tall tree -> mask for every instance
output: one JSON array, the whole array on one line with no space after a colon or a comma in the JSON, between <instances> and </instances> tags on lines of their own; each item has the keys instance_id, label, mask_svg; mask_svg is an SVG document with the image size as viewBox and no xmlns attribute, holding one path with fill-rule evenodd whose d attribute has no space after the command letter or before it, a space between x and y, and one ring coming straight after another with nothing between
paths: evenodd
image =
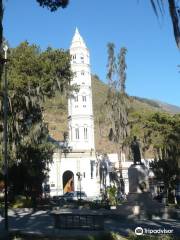
<instances>
[{"instance_id":1,"label":"tall tree","mask_svg":"<svg viewBox=\"0 0 180 240\"><path fill-rule=\"evenodd\" d=\"M107 67L108 69L107 78L109 82L109 87L107 99L107 104L108 108L109 118L111 122L111 127L109 135L109 139L115 143L117 149L119 161L119 172L122 179L122 168L121 159L123 151L125 144L125 140L128 135L129 128L128 127L128 102L129 102L127 94L125 92L126 70L127 69L125 58L127 50L125 47L121 48L120 53L118 56L118 63L116 63L115 52L115 47L113 43L108 43L108 62Z\"/></svg>"},{"instance_id":2,"label":"tall tree","mask_svg":"<svg viewBox=\"0 0 180 240\"><path fill-rule=\"evenodd\" d=\"M120 51L119 58L118 56L119 64L118 62L119 70L119 75L120 79L119 80L120 86L120 90L121 94L125 94L125 89L126 73L126 69L127 67L125 59L127 51L128 50L124 47L122 47Z\"/></svg>"},{"instance_id":3,"label":"tall tree","mask_svg":"<svg viewBox=\"0 0 180 240\"><path fill-rule=\"evenodd\" d=\"M56 90L68 93L71 89L70 83L72 75L70 68L70 53L62 50L54 50L50 48L43 52L41 52L39 47L35 45L29 45L26 41L14 49L11 49L8 64L7 62L9 85L8 83L9 93L8 98L9 102L8 107L8 154L10 165L14 169L21 169L25 173L26 171L23 187L31 191L36 188L36 185L40 188L42 181L45 177L45 172L47 167L47 163L52 160L52 147L48 140L48 129L43 120L43 111L42 104L45 98L53 97ZM3 113L2 102L4 98L0 98L1 114ZM0 126L2 122L3 115L0 115ZM41 183L37 184L38 178ZM0 133L2 133L2 128L0 128Z\"/></svg>"},{"instance_id":4,"label":"tall tree","mask_svg":"<svg viewBox=\"0 0 180 240\"><path fill-rule=\"evenodd\" d=\"M170 191L175 190L176 184L178 184L178 178L180 174L180 115L170 116L166 114L162 114L158 113L160 114L155 114L152 119L153 121L154 119L155 124L149 124L152 128L152 137L158 129L160 136L161 134L161 142L157 143L154 144L155 153L155 159L151 164L151 166L157 179L164 182L164 191L168 198Z\"/></svg>"},{"instance_id":5,"label":"tall tree","mask_svg":"<svg viewBox=\"0 0 180 240\"><path fill-rule=\"evenodd\" d=\"M132 128L132 132L131 130L132 136L138 133L144 146L144 150L151 150L152 156L155 160L151 164L156 179L164 182L164 185L166 194L172 190L174 190L177 183L177 180L180 173L180 115L174 115L174 116L164 112L147 113L140 112L134 116L134 121L136 117L136 122L134 122Z\"/></svg>"}]
</instances>

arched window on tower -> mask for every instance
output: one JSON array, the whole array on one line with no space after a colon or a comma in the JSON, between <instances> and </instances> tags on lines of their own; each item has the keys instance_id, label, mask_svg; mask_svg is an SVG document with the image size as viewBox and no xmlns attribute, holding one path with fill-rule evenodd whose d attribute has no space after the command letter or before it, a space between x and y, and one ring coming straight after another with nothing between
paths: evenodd
<instances>
[{"instance_id":1,"label":"arched window on tower","mask_svg":"<svg viewBox=\"0 0 180 240\"><path fill-rule=\"evenodd\" d=\"M74 54L73 53L72 58L73 63L76 63L76 54Z\"/></svg>"},{"instance_id":2,"label":"arched window on tower","mask_svg":"<svg viewBox=\"0 0 180 240\"><path fill-rule=\"evenodd\" d=\"M83 96L82 97L82 101L85 102L87 101L85 100L87 100L85 95Z\"/></svg>"},{"instance_id":3,"label":"arched window on tower","mask_svg":"<svg viewBox=\"0 0 180 240\"><path fill-rule=\"evenodd\" d=\"M73 54L72 57L73 60L76 59L76 54Z\"/></svg>"},{"instance_id":4,"label":"arched window on tower","mask_svg":"<svg viewBox=\"0 0 180 240\"><path fill-rule=\"evenodd\" d=\"M87 127L84 127L84 139L87 139L88 137Z\"/></svg>"},{"instance_id":5,"label":"arched window on tower","mask_svg":"<svg viewBox=\"0 0 180 240\"><path fill-rule=\"evenodd\" d=\"M77 126L75 129L75 135L76 139L79 139L79 128Z\"/></svg>"}]
</instances>

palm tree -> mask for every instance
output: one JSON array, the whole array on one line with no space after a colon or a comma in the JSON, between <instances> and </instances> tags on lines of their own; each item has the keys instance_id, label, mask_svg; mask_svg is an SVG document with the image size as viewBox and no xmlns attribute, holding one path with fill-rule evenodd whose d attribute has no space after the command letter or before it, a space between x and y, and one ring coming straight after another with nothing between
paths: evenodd
<instances>
[{"instance_id":1,"label":"palm tree","mask_svg":"<svg viewBox=\"0 0 180 240\"><path fill-rule=\"evenodd\" d=\"M168 0L169 9L169 13L170 15L173 27L174 35L176 43L179 49L180 47L180 5L179 1L172 0ZM159 14L159 12L162 16L164 13L164 4L165 4L163 0L150 0L152 6L155 13L158 18Z\"/></svg>"}]
</instances>

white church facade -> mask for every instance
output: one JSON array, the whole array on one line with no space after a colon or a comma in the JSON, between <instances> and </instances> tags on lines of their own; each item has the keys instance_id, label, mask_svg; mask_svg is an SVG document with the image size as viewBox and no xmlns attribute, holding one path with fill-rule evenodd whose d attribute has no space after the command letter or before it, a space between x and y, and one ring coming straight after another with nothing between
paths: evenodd
<instances>
[{"instance_id":1,"label":"white church facade","mask_svg":"<svg viewBox=\"0 0 180 240\"><path fill-rule=\"evenodd\" d=\"M61 195L67 192L76 191L84 191L88 197L96 197L103 191L101 190L113 184L112 168L117 170L119 165L117 154L107 154L106 157L107 162L103 166L103 157L96 154L94 136L94 122L92 98L91 75L89 51L85 43L78 30L76 29L70 48L71 60L71 68L74 75L72 80L72 84L77 84L79 87L79 91L74 93L68 100L68 139L64 142L66 151L62 150L62 147L59 146L53 156L53 162L49 167L50 169L48 183L50 187L50 195L53 196ZM122 176L124 183L124 191L126 194L129 192L128 169L132 162L125 162L125 157L123 154L122 159ZM105 165L105 177L104 173L100 171Z\"/></svg>"}]
</instances>

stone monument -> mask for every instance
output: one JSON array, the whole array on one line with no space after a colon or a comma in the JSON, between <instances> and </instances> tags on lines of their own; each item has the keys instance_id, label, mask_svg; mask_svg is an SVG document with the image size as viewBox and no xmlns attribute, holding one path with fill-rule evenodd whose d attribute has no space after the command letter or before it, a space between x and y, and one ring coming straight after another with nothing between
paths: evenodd
<instances>
[{"instance_id":1,"label":"stone monument","mask_svg":"<svg viewBox=\"0 0 180 240\"><path fill-rule=\"evenodd\" d=\"M129 186L129 193L136 193L149 192L149 186L148 175L148 171L147 167L143 164L141 165L131 165L128 170Z\"/></svg>"},{"instance_id":2,"label":"stone monument","mask_svg":"<svg viewBox=\"0 0 180 240\"><path fill-rule=\"evenodd\" d=\"M141 161L140 145L135 135L134 138L131 144L131 149L133 157L134 164L132 164L128 170L129 186L129 192L132 193L137 193L148 192L149 190L148 171L149 171L148 169Z\"/></svg>"},{"instance_id":3,"label":"stone monument","mask_svg":"<svg viewBox=\"0 0 180 240\"><path fill-rule=\"evenodd\" d=\"M128 170L129 186L129 193L127 197L127 202L124 206L127 210L128 215L131 216L141 218L152 218L153 215L160 216L163 212L163 208L162 204L158 203L152 199L151 192L150 194L149 187L149 178L148 180L149 173L149 169L141 162L141 158L140 145L138 141L136 136L135 136L131 144L131 148L134 164L131 165Z\"/></svg>"}]
</instances>

